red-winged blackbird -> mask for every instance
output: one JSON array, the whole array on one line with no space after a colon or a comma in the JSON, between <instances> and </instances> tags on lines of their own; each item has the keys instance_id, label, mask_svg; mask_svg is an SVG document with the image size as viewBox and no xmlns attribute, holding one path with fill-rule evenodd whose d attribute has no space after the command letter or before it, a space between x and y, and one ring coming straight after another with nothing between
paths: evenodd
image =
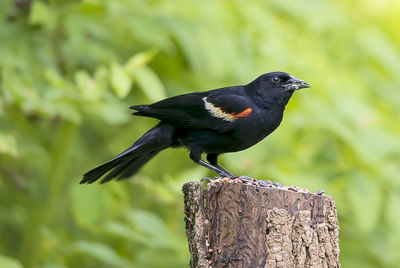
<instances>
[{"instance_id":1,"label":"red-winged blackbird","mask_svg":"<svg viewBox=\"0 0 400 268\"><path fill-rule=\"evenodd\" d=\"M150 105L141 105L131 106L134 115L157 118L161 121L141 137L128 149L109 161L87 172L80 183L92 183L111 170L100 182L103 183L115 178L119 179L128 178L137 172L142 166L159 152L170 147L185 147L189 149L191 158L194 162L207 168L221 176L230 177L235 177L217 162L218 156L223 153L234 152L246 149L259 142L276 129L281 123L285 107L295 90L309 87L311 85L284 72L265 73L247 85L227 87L204 92L186 94L168 98ZM201 159L202 153L206 153L208 163Z\"/></svg>"}]
</instances>

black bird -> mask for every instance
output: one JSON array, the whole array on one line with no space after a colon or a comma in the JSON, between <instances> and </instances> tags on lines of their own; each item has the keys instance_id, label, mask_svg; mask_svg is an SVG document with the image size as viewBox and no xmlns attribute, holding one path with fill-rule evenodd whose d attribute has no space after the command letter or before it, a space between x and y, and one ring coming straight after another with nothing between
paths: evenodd
<instances>
[{"instance_id":1,"label":"black bird","mask_svg":"<svg viewBox=\"0 0 400 268\"><path fill-rule=\"evenodd\" d=\"M281 123L285 107L295 90L311 87L311 85L284 72L270 72L262 75L247 85L227 87L208 91L181 95L165 99L150 105L139 105L131 106L130 109L134 110L133 115L149 117L160 119L159 123L140 138L129 148L111 160L87 172L80 183L92 183L110 171L100 182L103 183L115 178L119 179L128 178L137 172L144 164L161 151L170 147L186 147L190 152L190 158L196 163L205 167L223 177L234 177L230 172L218 164L218 156L223 153L240 151L250 147L263 139L276 129ZM202 153L206 153L208 163L201 159Z\"/></svg>"}]
</instances>

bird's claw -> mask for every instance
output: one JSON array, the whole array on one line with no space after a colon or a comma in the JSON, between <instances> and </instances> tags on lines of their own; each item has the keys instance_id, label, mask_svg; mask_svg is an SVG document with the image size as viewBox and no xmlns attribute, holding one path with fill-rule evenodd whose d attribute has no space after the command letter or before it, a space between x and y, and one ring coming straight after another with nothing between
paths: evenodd
<instances>
[{"instance_id":1,"label":"bird's claw","mask_svg":"<svg viewBox=\"0 0 400 268\"><path fill-rule=\"evenodd\" d=\"M214 178L209 177L205 177L201 179L200 182L204 182L205 181L209 182L214 181L222 178L218 177L214 177Z\"/></svg>"},{"instance_id":2,"label":"bird's claw","mask_svg":"<svg viewBox=\"0 0 400 268\"><path fill-rule=\"evenodd\" d=\"M256 180L252 178L247 176L236 176L244 182L253 182Z\"/></svg>"},{"instance_id":3,"label":"bird's claw","mask_svg":"<svg viewBox=\"0 0 400 268\"><path fill-rule=\"evenodd\" d=\"M272 184L272 182L268 180L257 180L257 182L260 186L265 187L270 187Z\"/></svg>"},{"instance_id":4,"label":"bird's claw","mask_svg":"<svg viewBox=\"0 0 400 268\"><path fill-rule=\"evenodd\" d=\"M282 186L282 184L276 181L272 183L272 184L278 188L281 188Z\"/></svg>"},{"instance_id":5,"label":"bird's claw","mask_svg":"<svg viewBox=\"0 0 400 268\"><path fill-rule=\"evenodd\" d=\"M205 181L209 182L223 179L226 182L230 180L240 179L243 182L248 182L250 183L255 182L259 185L263 187L269 187L274 186L277 188L281 188L282 186L282 184L276 181L273 182L269 180L257 180L253 178L247 176L243 176L234 175L230 176L226 176L210 178L211 177L205 177L200 180L201 182ZM321 190L316 193L319 195L321 195L325 192Z\"/></svg>"},{"instance_id":6,"label":"bird's claw","mask_svg":"<svg viewBox=\"0 0 400 268\"><path fill-rule=\"evenodd\" d=\"M319 195L321 195L325 193L325 191L323 190L318 190L316 194Z\"/></svg>"}]
</instances>

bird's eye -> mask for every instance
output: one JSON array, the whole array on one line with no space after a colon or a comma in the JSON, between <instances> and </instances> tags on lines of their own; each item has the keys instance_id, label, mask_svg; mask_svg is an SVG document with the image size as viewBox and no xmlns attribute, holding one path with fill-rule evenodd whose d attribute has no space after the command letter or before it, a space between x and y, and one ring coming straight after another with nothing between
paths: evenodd
<instances>
[{"instance_id":1,"label":"bird's eye","mask_svg":"<svg viewBox=\"0 0 400 268\"><path fill-rule=\"evenodd\" d=\"M275 83L279 83L280 82L280 78L278 76L274 76L272 79L272 82Z\"/></svg>"}]
</instances>

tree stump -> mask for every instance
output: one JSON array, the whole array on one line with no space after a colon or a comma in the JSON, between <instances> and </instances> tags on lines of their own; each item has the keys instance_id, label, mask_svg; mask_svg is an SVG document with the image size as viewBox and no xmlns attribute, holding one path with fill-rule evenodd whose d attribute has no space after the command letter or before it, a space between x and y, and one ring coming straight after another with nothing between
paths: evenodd
<instances>
[{"instance_id":1,"label":"tree stump","mask_svg":"<svg viewBox=\"0 0 400 268\"><path fill-rule=\"evenodd\" d=\"M326 195L318 195L297 187L279 187L260 181L224 180L209 181L204 191L202 184L197 181L187 182L183 187L185 206L185 214L186 230L191 256L190 264L191 268L246 267L316 267L340 267L339 258L338 222L334 199Z\"/></svg>"}]
</instances>

